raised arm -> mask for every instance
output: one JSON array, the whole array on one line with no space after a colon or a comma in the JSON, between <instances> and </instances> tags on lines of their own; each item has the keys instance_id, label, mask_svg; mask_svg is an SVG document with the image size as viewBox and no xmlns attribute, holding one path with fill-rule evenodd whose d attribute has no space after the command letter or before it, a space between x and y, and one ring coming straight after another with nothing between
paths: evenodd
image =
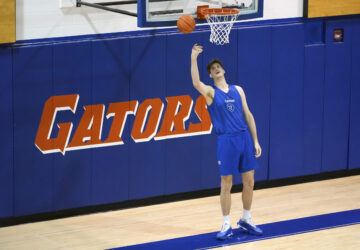
<instances>
[{"instance_id":1,"label":"raised arm","mask_svg":"<svg viewBox=\"0 0 360 250\"><path fill-rule=\"evenodd\" d=\"M193 85L205 98L208 106L212 103L214 96L214 90L212 87L205 84L200 81L199 73L198 69L197 60L198 55L203 51L202 46L195 44L192 49L191 58L191 73Z\"/></svg>"}]
</instances>

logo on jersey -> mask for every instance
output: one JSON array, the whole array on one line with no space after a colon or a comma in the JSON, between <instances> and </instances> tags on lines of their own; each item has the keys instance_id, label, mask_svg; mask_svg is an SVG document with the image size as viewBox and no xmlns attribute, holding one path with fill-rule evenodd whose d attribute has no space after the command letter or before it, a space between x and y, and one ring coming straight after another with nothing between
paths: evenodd
<instances>
[{"instance_id":1,"label":"logo on jersey","mask_svg":"<svg viewBox=\"0 0 360 250\"><path fill-rule=\"evenodd\" d=\"M228 99L226 100L225 101L227 110L231 112L233 112L235 109L235 107L233 103L235 103L235 100L233 99Z\"/></svg>"},{"instance_id":2,"label":"logo on jersey","mask_svg":"<svg viewBox=\"0 0 360 250\"><path fill-rule=\"evenodd\" d=\"M226 103L226 106L229 111L232 112L235 110L235 106L231 103Z\"/></svg>"}]
</instances>

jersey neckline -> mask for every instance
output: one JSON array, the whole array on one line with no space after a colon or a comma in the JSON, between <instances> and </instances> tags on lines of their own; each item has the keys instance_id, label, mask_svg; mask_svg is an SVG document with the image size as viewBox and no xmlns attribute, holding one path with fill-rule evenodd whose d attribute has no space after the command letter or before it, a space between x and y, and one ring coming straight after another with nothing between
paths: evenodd
<instances>
[{"instance_id":1,"label":"jersey neckline","mask_svg":"<svg viewBox=\"0 0 360 250\"><path fill-rule=\"evenodd\" d=\"M228 85L228 91L226 92L214 85L215 89L216 88L225 94L229 94L231 86L233 85L229 84Z\"/></svg>"}]
</instances>

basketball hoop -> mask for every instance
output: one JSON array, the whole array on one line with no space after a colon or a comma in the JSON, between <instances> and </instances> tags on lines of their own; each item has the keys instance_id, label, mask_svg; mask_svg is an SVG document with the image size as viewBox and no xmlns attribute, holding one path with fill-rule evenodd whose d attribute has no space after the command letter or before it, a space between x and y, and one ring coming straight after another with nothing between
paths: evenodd
<instances>
[{"instance_id":1,"label":"basketball hoop","mask_svg":"<svg viewBox=\"0 0 360 250\"><path fill-rule=\"evenodd\" d=\"M237 18L239 14L239 10L235 9L227 8L208 8L200 10L209 24L211 29L210 42L211 42L217 45L223 45L229 42L229 35L234 22Z\"/></svg>"}]
</instances>

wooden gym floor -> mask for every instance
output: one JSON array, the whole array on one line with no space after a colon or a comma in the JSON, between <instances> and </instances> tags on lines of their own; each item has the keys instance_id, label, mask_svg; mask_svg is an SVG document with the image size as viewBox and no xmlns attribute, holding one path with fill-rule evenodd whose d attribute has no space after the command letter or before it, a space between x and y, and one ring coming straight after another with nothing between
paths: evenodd
<instances>
[{"instance_id":1,"label":"wooden gym floor","mask_svg":"<svg viewBox=\"0 0 360 250\"><path fill-rule=\"evenodd\" d=\"M99 213L94 214L0 228L0 249L105 249L194 235L218 231L222 223L219 200L218 196L209 197L122 210ZM257 224L264 224L274 222L356 209L360 209L360 175L341 178L259 190L255 190L252 211L253 220ZM319 249L360 249L360 223L349 226L341 227L301 234L223 247L223 249ZM232 198L231 221L234 228L242 212L241 193L233 193Z\"/></svg>"}]
</instances>

